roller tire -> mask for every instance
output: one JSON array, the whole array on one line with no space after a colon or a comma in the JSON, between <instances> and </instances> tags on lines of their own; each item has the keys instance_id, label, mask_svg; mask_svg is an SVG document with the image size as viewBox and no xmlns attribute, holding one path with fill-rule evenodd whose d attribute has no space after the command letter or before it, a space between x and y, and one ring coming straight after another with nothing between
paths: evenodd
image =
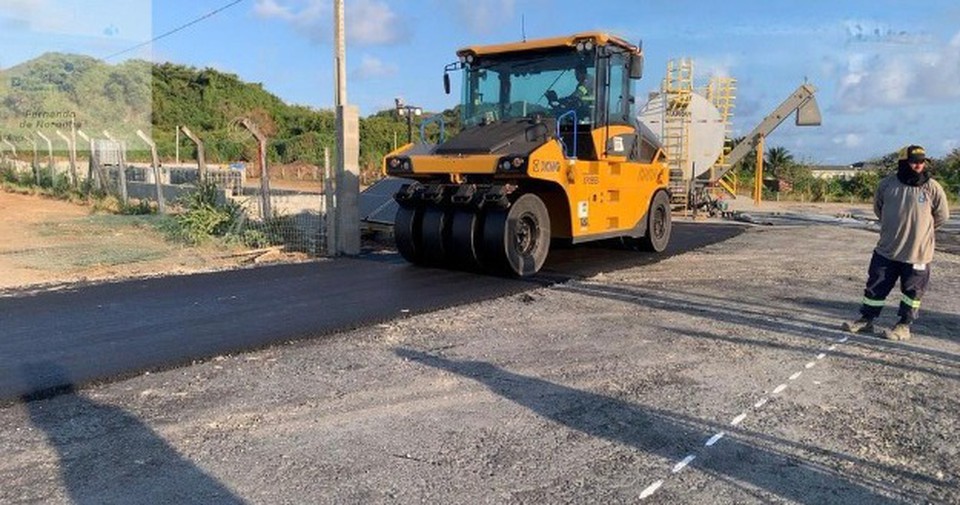
<instances>
[{"instance_id":1,"label":"roller tire","mask_svg":"<svg viewBox=\"0 0 960 505\"><path fill-rule=\"evenodd\" d=\"M544 263L549 251L551 233L548 211L540 198L532 194L523 194L508 209L491 209L485 216L483 228L483 253L482 258L484 266L489 272L518 277L523 277L536 274Z\"/></svg>"},{"instance_id":2,"label":"roller tire","mask_svg":"<svg viewBox=\"0 0 960 505\"><path fill-rule=\"evenodd\" d=\"M395 217L394 228L394 233L397 249L401 256L409 262L416 264L423 264L422 246L421 242L422 222L423 213L422 209L415 207L408 207L400 206Z\"/></svg>"},{"instance_id":3,"label":"roller tire","mask_svg":"<svg viewBox=\"0 0 960 505\"><path fill-rule=\"evenodd\" d=\"M457 210L453 212L451 224L449 256L453 264L462 269L470 271L477 271L482 269L480 259L482 238L481 233L482 215L468 210Z\"/></svg>"},{"instance_id":4,"label":"roller tire","mask_svg":"<svg viewBox=\"0 0 960 505\"><path fill-rule=\"evenodd\" d=\"M671 213L669 197L665 191L658 191L655 195L650 205L647 218L647 226L645 236L638 239L637 243L640 250L651 252L660 253L664 251L669 244L672 228Z\"/></svg>"},{"instance_id":5,"label":"roller tire","mask_svg":"<svg viewBox=\"0 0 960 505\"><path fill-rule=\"evenodd\" d=\"M428 206L423 210L421 244L423 265L432 266L446 266L449 262L448 251L450 214L441 208L432 206Z\"/></svg>"}]
</instances>

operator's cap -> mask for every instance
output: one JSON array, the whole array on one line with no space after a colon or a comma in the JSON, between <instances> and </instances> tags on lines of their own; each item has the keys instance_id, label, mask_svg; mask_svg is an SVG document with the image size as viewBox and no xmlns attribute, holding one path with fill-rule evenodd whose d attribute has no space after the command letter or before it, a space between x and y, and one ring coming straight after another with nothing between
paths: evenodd
<instances>
[{"instance_id":1,"label":"operator's cap","mask_svg":"<svg viewBox=\"0 0 960 505\"><path fill-rule=\"evenodd\" d=\"M911 145L902 149L899 154L899 160L908 162L909 163L919 163L928 161L923 147L918 145Z\"/></svg>"}]
</instances>

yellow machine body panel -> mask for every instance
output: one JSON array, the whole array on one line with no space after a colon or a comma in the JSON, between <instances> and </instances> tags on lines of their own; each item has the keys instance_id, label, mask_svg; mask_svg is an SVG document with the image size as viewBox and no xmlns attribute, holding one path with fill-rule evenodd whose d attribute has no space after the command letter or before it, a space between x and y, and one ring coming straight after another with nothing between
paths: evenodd
<instances>
[{"instance_id":1,"label":"yellow machine body panel","mask_svg":"<svg viewBox=\"0 0 960 505\"><path fill-rule=\"evenodd\" d=\"M666 187L669 177L669 168L657 157L649 163L628 161L626 156L602 155L598 161L565 158L559 142L551 142L532 152L527 173L528 177L553 182L563 189L570 226L568 230L560 228L554 230L554 238L572 238L575 242L609 236L618 236L641 225L655 192ZM633 131L626 127L601 128L592 132L596 145L605 145L605 139Z\"/></svg>"}]
</instances>

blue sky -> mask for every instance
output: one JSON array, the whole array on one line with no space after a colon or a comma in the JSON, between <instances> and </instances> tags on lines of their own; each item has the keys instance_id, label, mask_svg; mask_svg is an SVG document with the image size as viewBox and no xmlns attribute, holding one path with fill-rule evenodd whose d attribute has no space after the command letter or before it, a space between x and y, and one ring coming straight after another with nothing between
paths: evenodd
<instances>
[{"instance_id":1,"label":"blue sky","mask_svg":"<svg viewBox=\"0 0 960 505\"><path fill-rule=\"evenodd\" d=\"M639 84L639 97L659 87L668 58L692 57L698 83L718 74L735 77L738 84L733 133L745 135L805 79L817 86L824 126L799 128L786 121L768 140L768 146L786 146L799 160L825 164L849 163L891 152L908 143L922 143L934 157L960 147L960 4L954 0L753 1L617 0L346 0L348 101L359 106L362 116L393 106L394 96L434 112L454 105L458 96L442 94L442 65L454 61L456 49L469 45L515 41L521 37L536 38L590 30L606 30L644 44L647 74ZM333 103L332 0L244 0L222 12L148 46L110 60L136 57L221 69L262 85L288 102L328 109ZM0 67L8 67L49 50L76 52L102 57L140 43L231 2L223 0L0 0Z\"/></svg>"}]
</instances>

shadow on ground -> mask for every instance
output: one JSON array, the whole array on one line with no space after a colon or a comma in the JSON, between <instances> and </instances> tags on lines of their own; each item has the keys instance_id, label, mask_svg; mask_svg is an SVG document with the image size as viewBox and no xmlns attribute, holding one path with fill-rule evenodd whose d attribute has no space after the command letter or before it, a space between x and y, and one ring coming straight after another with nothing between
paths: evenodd
<instances>
[{"instance_id":1,"label":"shadow on ground","mask_svg":"<svg viewBox=\"0 0 960 505\"><path fill-rule=\"evenodd\" d=\"M53 399L41 400L29 395L22 398L33 424L44 433L49 443L57 451L62 482L72 503L83 505L99 505L104 503L147 504L165 503L188 504L243 504L242 500L216 479L182 456L161 437L136 417L118 407L102 404L75 393L71 385L60 387L60 395ZM38 384L68 384L70 379L51 377L65 374L58 366L46 363L35 363L22 368L25 379Z\"/></svg>"},{"instance_id":2,"label":"shadow on ground","mask_svg":"<svg viewBox=\"0 0 960 505\"><path fill-rule=\"evenodd\" d=\"M691 452L698 457L690 465L734 483L745 483L796 503L893 504L905 498L917 500L917 496L903 496L904 491L877 479L844 476L822 465L798 460L793 456L773 450L758 447L732 437L723 438L714 448L704 448L703 443L724 426L622 401L611 397L578 390L532 377L515 374L483 361L457 361L407 348L396 348L397 356L479 382L496 394L528 409L543 417L580 432L678 461ZM651 482L662 476L650 476ZM806 447L807 451L818 451L812 447Z\"/></svg>"}]
</instances>

